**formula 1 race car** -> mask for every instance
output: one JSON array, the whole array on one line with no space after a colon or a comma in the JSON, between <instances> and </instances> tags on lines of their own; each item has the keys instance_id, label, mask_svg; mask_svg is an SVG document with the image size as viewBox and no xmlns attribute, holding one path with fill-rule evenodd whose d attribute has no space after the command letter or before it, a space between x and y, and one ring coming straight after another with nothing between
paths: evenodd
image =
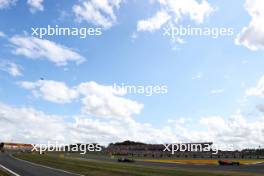
<instances>
[{"instance_id":1,"label":"formula 1 race car","mask_svg":"<svg viewBox=\"0 0 264 176\"><path fill-rule=\"evenodd\" d=\"M224 166L229 166L227 165L232 166L238 166L241 164L238 162L228 161L224 161L220 160L218 161L219 165Z\"/></svg>"},{"instance_id":2,"label":"formula 1 race car","mask_svg":"<svg viewBox=\"0 0 264 176\"><path fill-rule=\"evenodd\" d=\"M118 158L118 160L116 161L121 162L126 162L130 163L135 162L133 159L125 158Z\"/></svg>"}]
</instances>

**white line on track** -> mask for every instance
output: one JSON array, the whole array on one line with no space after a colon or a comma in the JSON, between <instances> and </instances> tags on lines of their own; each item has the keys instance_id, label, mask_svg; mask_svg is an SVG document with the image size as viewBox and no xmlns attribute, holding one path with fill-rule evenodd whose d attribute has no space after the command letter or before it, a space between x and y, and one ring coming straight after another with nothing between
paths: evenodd
<instances>
[{"instance_id":1,"label":"white line on track","mask_svg":"<svg viewBox=\"0 0 264 176\"><path fill-rule=\"evenodd\" d=\"M45 168L57 171L62 172L69 174L75 175L78 176L85 176L83 175L70 172L60 169L54 168L47 166L46 166L39 164L34 163L24 160L17 158L11 155L9 156L16 160L24 162L32 165Z\"/></svg>"},{"instance_id":2,"label":"white line on track","mask_svg":"<svg viewBox=\"0 0 264 176\"><path fill-rule=\"evenodd\" d=\"M11 170L0 164L0 167L7 171L9 173L10 173L15 176L20 176L20 175Z\"/></svg>"}]
</instances>

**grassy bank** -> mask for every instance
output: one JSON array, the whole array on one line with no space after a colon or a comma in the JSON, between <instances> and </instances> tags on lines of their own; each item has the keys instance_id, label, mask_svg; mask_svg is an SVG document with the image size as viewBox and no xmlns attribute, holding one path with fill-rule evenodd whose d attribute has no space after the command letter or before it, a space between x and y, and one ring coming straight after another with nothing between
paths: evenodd
<instances>
[{"instance_id":1,"label":"grassy bank","mask_svg":"<svg viewBox=\"0 0 264 176\"><path fill-rule=\"evenodd\" d=\"M240 173L220 172L219 173L215 172L214 173L205 171L191 171L179 170L172 168L160 167L140 166L132 164L102 161L90 160L82 160L76 159L62 158L57 156L32 154L20 154L15 157L36 163L41 164L52 167L61 169L75 173L81 174L87 176L124 176L122 175L131 176L244 176ZM249 174L244 174L245 176Z\"/></svg>"},{"instance_id":2,"label":"grassy bank","mask_svg":"<svg viewBox=\"0 0 264 176\"><path fill-rule=\"evenodd\" d=\"M176 160L164 160L161 159L157 160L143 160L149 162L167 163L173 163L190 164L201 164L218 165L218 160L212 160L214 159L209 160L203 159L190 159L186 160L182 159ZM251 164L264 163L264 160L244 160L230 159L232 160L228 159L231 161L239 162L241 164Z\"/></svg>"},{"instance_id":3,"label":"grassy bank","mask_svg":"<svg viewBox=\"0 0 264 176\"><path fill-rule=\"evenodd\" d=\"M8 173L3 170L0 169L0 176L10 176Z\"/></svg>"}]
</instances>

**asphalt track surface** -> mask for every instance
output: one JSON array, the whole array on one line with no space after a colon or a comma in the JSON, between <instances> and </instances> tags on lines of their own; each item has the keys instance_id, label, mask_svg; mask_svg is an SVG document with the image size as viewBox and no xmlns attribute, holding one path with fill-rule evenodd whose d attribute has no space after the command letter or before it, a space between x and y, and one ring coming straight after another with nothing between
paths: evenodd
<instances>
[{"instance_id":1,"label":"asphalt track surface","mask_svg":"<svg viewBox=\"0 0 264 176\"><path fill-rule=\"evenodd\" d=\"M55 169L44 167L27 162L21 161L23 160L18 160L14 158L10 155L6 154L0 154L0 165L1 165L17 174L16 176L78 176L77 174L73 174Z\"/></svg>"}]
</instances>

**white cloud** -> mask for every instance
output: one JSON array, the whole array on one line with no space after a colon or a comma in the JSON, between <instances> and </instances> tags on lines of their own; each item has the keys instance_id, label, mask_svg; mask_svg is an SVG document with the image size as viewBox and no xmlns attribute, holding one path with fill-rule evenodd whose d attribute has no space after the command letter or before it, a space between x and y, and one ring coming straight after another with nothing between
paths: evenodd
<instances>
[{"instance_id":1,"label":"white cloud","mask_svg":"<svg viewBox=\"0 0 264 176\"><path fill-rule=\"evenodd\" d=\"M98 142L101 144L107 144L114 141L120 141L129 139L132 140L150 142L156 142L175 141L176 138L168 133L165 129L154 129L151 125L138 123L131 119L118 120L114 119L103 121L100 119L93 119L87 116L80 116L66 117L47 114L29 107L14 107L1 103L0 104L0 126L1 124L0 133L2 134L0 137L0 141L10 141L34 143L47 143L47 141L56 141L64 143L71 143L82 142L87 143Z\"/></svg>"},{"instance_id":2,"label":"white cloud","mask_svg":"<svg viewBox=\"0 0 264 176\"><path fill-rule=\"evenodd\" d=\"M9 40L10 42L13 46L13 53L17 55L21 55L32 59L46 59L54 63L58 66L62 66L67 65L68 62L73 61L71 62L76 62L77 64L82 63L85 59L85 58L70 48L64 46L48 40L36 38L34 37L14 36Z\"/></svg>"},{"instance_id":3,"label":"white cloud","mask_svg":"<svg viewBox=\"0 0 264 176\"><path fill-rule=\"evenodd\" d=\"M43 98L45 100L56 103L70 103L75 99L80 98L82 103L82 113L85 114L102 117L111 118L130 118L134 114L139 114L144 105L137 102L123 97L121 97L125 95L125 92L116 90L109 86L100 85L95 82L88 82L82 83L74 87L70 88L66 84L62 82L58 82L50 80L42 80L35 82L20 82L19 85L24 88L32 91L34 96Z\"/></svg>"},{"instance_id":4,"label":"white cloud","mask_svg":"<svg viewBox=\"0 0 264 176\"><path fill-rule=\"evenodd\" d=\"M141 110L143 107L143 105L135 101L130 100L126 98L121 97L120 95L123 95L123 92L118 92L112 88L110 87L100 85L94 82L90 82L86 83L83 83L78 86L78 92L86 96L82 99L83 106L82 111L85 113L98 116L107 117L125 117L129 118L133 114L139 114Z\"/></svg>"},{"instance_id":5,"label":"white cloud","mask_svg":"<svg viewBox=\"0 0 264 176\"><path fill-rule=\"evenodd\" d=\"M27 0L27 4L30 6L30 10L33 14L34 13L37 11L43 11L44 10L43 1L45 0Z\"/></svg>"},{"instance_id":6,"label":"white cloud","mask_svg":"<svg viewBox=\"0 0 264 176\"><path fill-rule=\"evenodd\" d=\"M260 97L264 98L264 76L262 76L262 77L258 82L257 86L252 88L247 89L246 91L246 95L249 96L253 96Z\"/></svg>"},{"instance_id":7,"label":"white cloud","mask_svg":"<svg viewBox=\"0 0 264 176\"><path fill-rule=\"evenodd\" d=\"M181 118L174 120L170 120L168 124L162 128L156 128L149 124L143 124L135 121L132 117L135 114L139 114L144 105L124 97L125 93L121 91L119 93L111 87L98 84L95 82L86 82L70 88L64 83L43 80L35 82L24 82L20 83L21 86L32 91L32 92L46 100L57 103L71 102L75 99L80 99L82 103L81 106L82 113L78 116L72 117L72 123L68 124L62 123L60 128L67 128L67 138L76 141L86 141L101 142L105 143L109 142L127 140L135 140L145 142L157 143L190 142L197 142L212 141L218 145L232 145L236 148L251 147L255 147L263 143L264 129L264 117L252 122L247 121L245 117L239 112L227 119L220 116L209 116L200 118L199 123L189 118ZM197 128L192 128L194 124Z\"/></svg>"},{"instance_id":8,"label":"white cloud","mask_svg":"<svg viewBox=\"0 0 264 176\"><path fill-rule=\"evenodd\" d=\"M0 39L2 37L6 37L5 33L0 31Z\"/></svg>"},{"instance_id":9,"label":"white cloud","mask_svg":"<svg viewBox=\"0 0 264 176\"><path fill-rule=\"evenodd\" d=\"M119 9L120 3L121 5L122 0L81 0L81 2L77 4L74 5L72 9L76 16L79 21L85 21L100 26L104 28L109 28L113 26L116 22L117 16L116 18L115 10Z\"/></svg>"},{"instance_id":10,"label":"white cloud","mask_svg":"<svg viewBox=\"0 0 264 176\"><path fill-rule=\"evenodd\" d=\"M17 0L0 0L0 9L2 9L10 7L11 5L15 5L16 1Z\"/></svg>"},{"instance_id":11,"label":"white cloud","mask_svg":"<svg viewBox=\"0 0 264 176\"><path fill-rule=\"evenodd\" d=\"M200 119L200 123L207 127L208 133L211 139L217 143L220 144L232 144L237 148L253 147L257 147L263 143L263 139L264 133L263 134L264 126L264 118L259 119L254 122L250 122L246 120L246 118L242 116L240 112L238 112L225 121L223 117L207 117Z\"/></svg>"},{"instance_id":12,"label":"white cloud","mask_svg":"<svg viewBox=\"0 0 264 176\"><path fill-rule=\"evenodd\" d=\"M49 140L59 140L57 141L67 140L64 138L67 138L65 134L67 126L62 124L64 123L62 117L57 116L53 115L48 115L42 112L36 110L32 108L21 107L21 108L14 107L1 103L0 104L0 123L1 127L0 129L1 137L0 141L12 141L12 140L20 142L29 142L33 143L38 142L46 142Z\"/></svg>"},{"instance_id":13,"label":"white cloud","mask_svg":"<svg viewBox=\"0 0 264 176\"><path fill-rule=\"evenodd\" d=\"M245 7L245 8L251 17L251 21L249 22L248 26L244 27L238 35L235 42L239 45L242 45L254 51L262 49L264 49L264 25L263 21L264 17L264 1L262 0L246 0Z\"/></svg>"},{"instance_id":14,"label":"white cloud","mask_svg":"<svg viewBox=\"0 0 264 176\"><path fill-rule=\"evenodd\" d=\"M149 31L151 32L161 28L161 26L165 24L170 18L170 17L167 12L163 11L160 11L155 14L157 15L155 15L149 19L145 20L140 20L137 24L137 31Z\"/></svg>"},{"instance_id":15,"label":"white cloud","mask_svg":"<svg viewBox=\"0 0 264 176\"><path fill-rule=\"evenodd\" d=\"M201 23L204 21L205 17L209 16L214 10L214 8L206 1L208 0L204 0L200 2L196 0L187 0L183 1L179 0L159 0L160 4L166 9L170 12L172 12L174 16L174 21L178 21L182 19L184 15L185 16L189 16L190 19L197 23Z\"/></svg>"},{"instance_id":16,"label":"white cloud","mask_svg":"<svg viewBox=\"0 0 264 176\"><path fill-rule=\"evenodd\" d=\"M228 119L218 116L204 117L200 119L201 131L191 127L197 122L188 120L188 124L183 118L171 123L163 128L156 128L149 124L139 123L131 118L119 119L111 119L105 120L98 118L92 118L88 116L78 116L67 117L47 114L29 107L13 107L6 104L0 103L0 133L2 134L0 137L0 141L14 141L36 143L38 142L47 143L47 141L57 141L65 143L82 142L88 143L97 142L104 144L117 141L130 140L152 143L196 142L212 141L218 145L234 145L235 148L248 147L257 147L264 143L264 118L260 118L252 122L247 121L239 112Z\"/></svg>"},{"instance_id":17,"label":"white cloud","mask_svg":"<svg viewBox=\"0 0 264 176\"><path fill-rule=\"evenodd\" d=\"M214 8L205 0L199 2L196 0L183 0L185 1L179 0L157 0L161 7L161 10L157 12L154 16L146 20L142 20L138 21L138 28L137 26L138 31L150 31L159 30L163 25L168 24L172 25L175 24L179 23L184 17L188 17L193 21L197 23L203 23L204 19L211 14L214 10Z\"/></svg>"},{"instance_id":18,"label":"white cloud","mask_svg":"<svg viewBox=\"0 0 264 176\"><path fill-rule=\"evenodd\" d=\"M211 131L212 130L219 128L222 128L223 130L227 130L226 126L226 122L225 121L222 117L218 116L213 116L209 117L204 117L200 119L200 123L204 125L209 127Z\"/></svg>"},{"instance_id":19,"label":"white cloud","mask_svg":"<svg viewBox=\"0 0 264 176\"><path fill-rule=\"evenodd\" d=\"M8 73L12 76L22 76L22 68L21 66L9 61L3 60L1 61L0 62L0 70L4 71Z\"/></svg>"},{"instance_id":20,"label":"white cloud","mask_svg":"<svg viewBox=\"0 0 264 176\"><path fill-rule=\"evenodd\" d=\"M214 89L216 90L212 90L211 89L210 94L220 94L224 92L224 89Z\"/></svg>"},{"instance_id":21,"label":"white cloud","mask_svg":"<svg viewBox=\"0 0 264 176\"><path fill-rule=\"evenodd\" d=\"M70 103L70 102L78 97L78 93L76 90L69 88L66 84L62 82L58 82L50 80L39 80L41 81L33 82L20 82L19 85L24 88L32 91L35 96L43 98L45 100L56 103Z\"/></svg>"}]
</instances>

